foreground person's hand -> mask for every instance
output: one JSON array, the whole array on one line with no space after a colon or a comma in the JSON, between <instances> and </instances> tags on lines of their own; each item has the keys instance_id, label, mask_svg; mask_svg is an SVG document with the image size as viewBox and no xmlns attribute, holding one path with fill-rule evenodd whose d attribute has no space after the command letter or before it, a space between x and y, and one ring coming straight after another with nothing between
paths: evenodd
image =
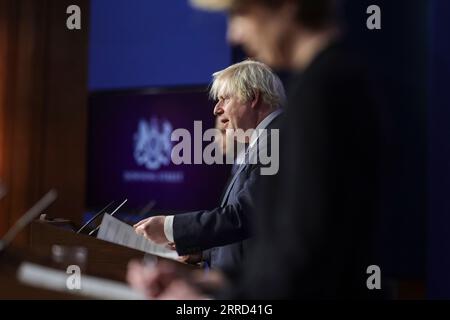
<instances>
[{"instance_id":1,"label":"foreground person's hand","mask_svg":"<svg viewBox=\"0 0 450 320\"><path fill-rule=\"evenodd\" d=\"M157 298L171 283L173 281L179 277L175 268L174 265L165 261L162 261L153 266L149 266L137 261L131 261L129 264L126 279L132 288L143 293L150 298Z\"/></svg>"},{"instance_id":2,"label":"foreground person's hand","mask_svg":"<svg viewBox=\"0 0 450 320\"><path fill-rule=\"evenodd\" d=\"M147 296L152 299L207 299L205 292L212 293L219 291L227 284L226 279L222 273L217 271L210 271L205 274L205 270L189 270L184 267L179 266L173 262L162 260L155 265L148 266L136 261L130 262L127 274L127 280L131 287L143 293ZM181 298L182 294L186 298Z\"/></svg>"},{"instance_id":3,"label":"foreground person's hand","mask_svg":"<svg viewBox=\"0 0 450 320\"><path fill-rule=\"evenodd\" d=\"M178 259L179 261L185 263L194 265L199 264L202 260L202 253L196 253L198 254L194 254L182 256L181 255Z\"/></svg>"}]
</instances>

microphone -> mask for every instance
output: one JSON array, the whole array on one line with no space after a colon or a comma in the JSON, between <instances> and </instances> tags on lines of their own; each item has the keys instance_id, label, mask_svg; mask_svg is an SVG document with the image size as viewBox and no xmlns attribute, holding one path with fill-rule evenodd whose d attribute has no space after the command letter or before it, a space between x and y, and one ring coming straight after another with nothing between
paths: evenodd
<instances>
[{"instance_id":1,"label":"microphone","mask_svg":"<svg viewBox=\"0 0 450 320\"><path fill-rule=\"evenodd\" d=\"M115 202L116 201L112 201L106 206L102 209L96 214L80 228L76 233L78 234L94 221L96 218L108 210Z\"/></svg>"},{"instance_id":2,"label":"microphone","mask_svg":"<svg viewBox=\"0 0 450 320\"><path fill-rule=\"evenodd\" d=\"M142 218L148 214L156 205L156 201L154 200L150 200L139 212L137 216L137 218Z\"/></svg>"},{"instance_id":3,"label":"microphone","mask_svg":"<svg viewBox=\"0 0 450 320\"><path fill-rule=\"evenodd\" d=\"M128 200L129 199L125 199L125 200L109 215L114 216L117 212ZM95 236L93 235L99 230L101 225L98 226L88 234L91 236Z\"/></svg>"},{"instance_id":4,"label":"microphone","mask_svg":"<svg viewBox=\"0 0 450 320\"><path fill-rule=\"evenodd\" d=\"M30 223L56 200L57 196L57 192L52 189L42 198L30 209L14 224L0 241L0 252L4 251L11 243L20 231L21 231Z\"/></svg>"},{"instance_id":5,"label":"microphone","mask_svg":"<svg viewBox=\"0 0 450 320\"><path fill-rule=\"evenodd\" d=\"M156 201L155 200L151 200L140 210L139 210L137 214L138 215L128 216L123 219L123 222L127 223L132 225L136 223L135 220L136 220L140 221L143 217L147 216L148 213L155 207L156 203Z\"/></svg>"}]
</instances>

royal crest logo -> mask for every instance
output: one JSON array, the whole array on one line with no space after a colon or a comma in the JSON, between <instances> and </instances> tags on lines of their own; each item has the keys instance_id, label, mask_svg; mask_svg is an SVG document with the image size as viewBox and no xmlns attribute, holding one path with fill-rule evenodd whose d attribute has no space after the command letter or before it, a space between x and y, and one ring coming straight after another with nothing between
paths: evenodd
<instances>
[{"instance_id":1,"label":"royal crest logo","mask_svg":"<svg viewBox=\"0 0 450 320\"><path fill-rule=\"evenodd\" d=\"M139 120L138 129L134 137L135 146L134 157L138 165L143 166L150 170L157 170L162 166L166 166L170 164L172 147L171 136L173 129L172 125L166 120L160 121L155 116L149 120L151 121Z\"/></svg>"}]
</instances>

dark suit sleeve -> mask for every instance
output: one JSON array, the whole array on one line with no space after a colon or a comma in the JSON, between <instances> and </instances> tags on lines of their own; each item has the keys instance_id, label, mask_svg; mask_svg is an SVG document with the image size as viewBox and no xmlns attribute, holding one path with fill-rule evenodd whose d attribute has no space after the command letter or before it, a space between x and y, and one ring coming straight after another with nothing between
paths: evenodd
<instances>
[{"instance_id":1,"label":"dark suit sleeve","mask_svg":"<svg viewBox=\"0 0 450 320\"><path fill-rule=\"evenodd\" d=\"M243 170L240 174L245 181L234 201L223 207L219 207L212 210L192 212L178 215L174 217L173 228L174 238L178 254L183 255L199 252L213 247L222 246L247 239L251 236L251 228L253 227L252 216L255 204L255 197L258 191L261 180L264 176L260 175L260 167L255 165Z\"/></svg>"}]
</instances>

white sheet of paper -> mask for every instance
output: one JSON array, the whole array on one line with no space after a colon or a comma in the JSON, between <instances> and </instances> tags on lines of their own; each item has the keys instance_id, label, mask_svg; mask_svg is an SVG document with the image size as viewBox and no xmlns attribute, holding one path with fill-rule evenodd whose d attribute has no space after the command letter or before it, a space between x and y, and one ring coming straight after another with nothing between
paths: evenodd
<instances>
[{"instance_id":1,"label":"white sheet of paper","mask_svg":"<svg viewBox=\"0 0 450 320\"><path fill-rule=\"evenodd\" d=\"M73 274L32 263L24 262L19 268L17 274L18 281L30 286L41 288L83 296L96 299L113 300L142 300L147 299L144 295L131 289L130 287L122 283L90 276L80 274L80 288L76 289L70 290L68 284L73 276Z\"/></svg>"},{"instance_id":2,"label":"white sheet of paper","mask_svg":"<svg viewBox=\"0 0 450 320\"><path fill-rule=\"evenodd\" d=\"M158 245L142 236L137 234L136 233L133 227L119 220L106 213L103 217L98 234L97 238L103 240L145 252L154 255L170 259L177 260L179 256L176 251L170 249L165 246Z\"/></svg>"}]
</instances>

